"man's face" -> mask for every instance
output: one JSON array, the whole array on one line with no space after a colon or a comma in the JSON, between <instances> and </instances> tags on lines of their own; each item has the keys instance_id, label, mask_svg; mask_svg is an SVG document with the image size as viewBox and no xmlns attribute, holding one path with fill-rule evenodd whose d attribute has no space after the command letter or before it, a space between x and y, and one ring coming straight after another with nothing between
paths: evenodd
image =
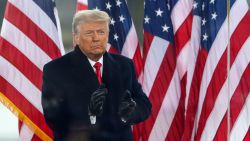
<instances>
[{"instance_id":1,"label":"man's face","mask_svg":"<svg viewBox=\"0 0 250 141\"><path fill-rule=\"evenodd\" d=\"M108 33L107 24L104 22L91 22L87 23L83 23L79 25L79 33L75 35L74 36L74 40L76 44L78 44L82 52L89 58L94 61L96 61L105 53L108 40Z\"/></svg>"}]
</instances>

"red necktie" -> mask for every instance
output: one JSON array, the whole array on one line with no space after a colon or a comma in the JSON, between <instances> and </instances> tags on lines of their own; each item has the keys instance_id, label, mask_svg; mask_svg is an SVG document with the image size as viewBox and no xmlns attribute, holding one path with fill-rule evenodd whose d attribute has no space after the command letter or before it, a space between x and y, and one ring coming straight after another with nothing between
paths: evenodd
<instances>
[{"instance_id":1,"label":"red necktie","mask_svg":"<svg viewBox=\"0 0 250 141\"><path fill-rule=\"evenodd\" d=\"M96 62L94 66L95 70L96 68L96 74L100 85L101 83L102 85L101 73L100 69L102 65L101 63L97 62Z\"/></svg>"}]
</instances>

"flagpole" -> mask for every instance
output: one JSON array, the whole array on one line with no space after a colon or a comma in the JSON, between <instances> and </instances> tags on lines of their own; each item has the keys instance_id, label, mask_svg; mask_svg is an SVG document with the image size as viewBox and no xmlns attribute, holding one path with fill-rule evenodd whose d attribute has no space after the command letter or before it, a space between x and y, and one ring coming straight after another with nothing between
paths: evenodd
<instances>
[{"instance_id":1,"label":"flagpole","mask_svg":"<svg viewBox=\"0 0 250 141\"><path fill-rule=\"evenodd\" d=\"M227 13L228 17L227 15L228 25L228 40L227 55L227 73L228 83L227 81L228 85L228 103L227 122L228 125L227 128L228 126L227 131L228 141L230 141L230 116L231 118L230 113L230 0L227 0Z\"/></svg>"}]
</instances>

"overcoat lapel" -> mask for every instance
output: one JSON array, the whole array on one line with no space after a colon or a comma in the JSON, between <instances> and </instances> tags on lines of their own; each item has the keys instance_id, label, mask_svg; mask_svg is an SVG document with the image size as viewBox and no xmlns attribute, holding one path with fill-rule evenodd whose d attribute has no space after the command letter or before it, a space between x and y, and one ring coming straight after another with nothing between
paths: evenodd
<instances>
[{"instance_id":1,"label":"overcoat lapel","mask_svg":"<svg viewBox=\"0 0 250 141\"><path fill-rule=\"evenodd\" d=\"M99 87L99 83L95 73L87 58L81 51L79 48L80 47L75 47L74 54L73 54L71 63L73 64L72 71L73 76L78 80L79 84L80 85L88 90L88 92L92 93L93 92Z\"/></svg>"}]
</instances>

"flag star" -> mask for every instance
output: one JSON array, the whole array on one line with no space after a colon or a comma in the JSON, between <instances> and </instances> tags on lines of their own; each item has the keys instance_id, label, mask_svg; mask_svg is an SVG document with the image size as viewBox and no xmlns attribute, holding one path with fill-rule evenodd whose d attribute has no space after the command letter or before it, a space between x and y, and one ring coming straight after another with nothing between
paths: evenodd
<instances>
[{"instance_id":1,"label":"flag star","mask_svg":"<svg viewBox=\"0 0 250 141\"><path fill-rule=\"evenodd\" d=\"M146 21L144 23L146 24L147 22L148 24L150 19L147 15L144 19Z\"/></svg>"},{"instance_id":2,"label":"flag star","mask_svg":"<svg viewBox=\"0 0 250 141\"><path fill-rule=\"evenodd\" d=\"M198 5L198 4L195 0L193 4L193 9L196 9Z\"/></svg>"},{"instance_id":3,"label":"flag star","mask_svg":"<svg viewBox=\"0 0 250 141\"><path fill-rule=\"evenodd\" d=\"M205 9L205 3L203 1L202 7L202 11L206 10Z\"/></svg>"},{"instance_id":4,"label":"flag star","mask_svg":"<svg viewBox=\"0 0 250 141\"><path fill-rule=\"evenodd\" d=\"M207 41L208 37L209 36L205 33L203 36L203 41Z\"/></svg>"},{"instance_id":5,"label":"flag star","mask_svg":"<svg viewBox=\"0 0 250 141\"><path fill-rule=\"evenodd\" d=\"M114 40L118 41L119 36L115 33L114 36Z\"/></svg>"},{"instance_id":6,"label":"flag star","mask_svg":"<svg viewBox=\"0 0 250 141\"><path fill-rule=\"evenodd\" d=\"M163 30L163 32L168 32L168 29L171 27L169 27L165 24L166 25L162 26Z\"/></svg>"},{"instance_id":7,"label":"flag star","mask_svg":"<svg viewBox=\"0 0 250 141\"><path fill-rule=\"evenodd\" d=\"M116 6L121 7L119 6L123 3L119 0L116 1Z\"/></svg>"},{"instance_id":8,"label":"flag star","mask_svg":"<svg viewBox=\"0 0 250 141\"><path fill-rule=\"evenodd\" d=\"M210 0L210 4L214 4L215 2L215 0Z\"/></svg>"},{"instance_id":9,"label":"flag star","mask_svg":"<svg viewBox=\"0 0 250 141\"><path fill-rule=\"evenodd\" d=\"M216 19L218 15L217 16L216 12L215 12L211 14L212 16L212 18L211 19L217 20Z\"/></svg>"},{"instance_id":10,"label":"flag star","mask_svg":"<svg viewBox=\"0 0 250 141\"><path fill-rule=\"evenodd\" d=\"M106 9L107 9L111 10L112 4L111 6L109 2L107 3L106 4Z\"/></svg>"},{"instance_id":11,"label":"flag star","mask_svg":"<svg viewBox=\"0 0 250 141\"><path fill-rule=\"evenodd\" d=\"M205 25L207 21L206 20L204 17L202 20L202 25Z\"/></svg>"},{"instance_id":12,"label":"flag star","mask_svg":"<svg viewBox=\"0 0 250 141\"><path fill-rule=\"evenodd\" d=\"M110 23L110 25L111 23L114 27L115 21L112 17Z\"/></svg>"},{"instance_id":13,"label":"flag star","mask_svg":"<svg viewBox=\"0 0 250 141\"><path fill-rule=\"evenodd\" d=\"M119 19L123 24L123 22L125 19L122 14L120 17L119 15Z\"/></svg>"},{"instance_id":14,"label":"flag star","mask_svg":"<svg viewBox=\"0 0 250 141\"><path fill-rule=\"evenodd\" d=\"M159 9L154 12L156 12L156 16L162 16L163 11L161 11L160 7Z\"/></svg>"}]
</instances>

